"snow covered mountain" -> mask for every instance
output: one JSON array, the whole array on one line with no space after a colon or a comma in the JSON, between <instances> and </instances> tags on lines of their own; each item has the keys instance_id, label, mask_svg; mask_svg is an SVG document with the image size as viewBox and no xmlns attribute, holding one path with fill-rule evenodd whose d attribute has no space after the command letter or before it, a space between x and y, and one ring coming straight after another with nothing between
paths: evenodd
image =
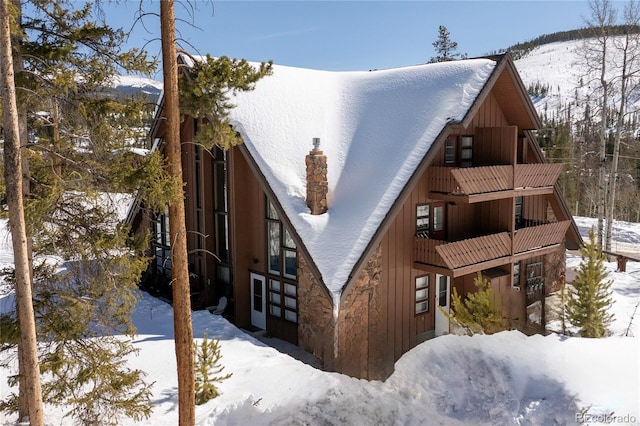
<instances>
[{"instance_id":1,"label":"snow covered mountain","mask_svg":"<svg viewBox=\"0 0 640 426\"><path fill-rule=\"evenodd\" d=\"M570 105L575 114L582 116L587 98L593 99L597 82L593 81L593 77L589 78L583 56L586 40L573 40L571 41L557 42L541 45L533 49L521 58L514 61L524 83L527 88L537 85L541 88L545 88L545 94L533 97L534 104L541 115L546 111L549 117L554 116L559 110L565 112ZM630 110L640 111L640 96L636 96L635 100L632 104ZM621 63L621 54L611 55L611 63Z\"/></svg>"},{"instance_id":2,"label":"snow covered mountain","mask_svg":"<svg viewBox=\"0 0 640 426\"><path fill-rule=\"evenodd\" d=\"M121 75L119 76L115 76L113 84L113 90L118 93L125 95L143 94L150 100L148 101L155 103L162 92L163 86L163 82L139 76Z\"/></svg>"}]
</instances>

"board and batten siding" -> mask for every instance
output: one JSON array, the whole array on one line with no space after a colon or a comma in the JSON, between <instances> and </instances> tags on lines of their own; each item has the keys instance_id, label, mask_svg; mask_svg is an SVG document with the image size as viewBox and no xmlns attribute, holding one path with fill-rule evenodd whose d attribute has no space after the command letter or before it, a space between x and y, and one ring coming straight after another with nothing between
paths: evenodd
<instances>
[{"instance_id":1,"label":"board and batten siding","mask_svg":"<svg viewBox=\"0 0 640 426\"><path fill-rule=\"evenodd\" d=\"M382 264L382 274L380 294L381 322L386 324L386 341L393 345L394 362L423 339L420 336L435 329L435 311L436 307L434 302L435 274L429 272L429 311L422 314L415 315L415 279L428 273L413 268L414 256L413 250L416 227L416 205L437 201L428 199L429 190L427 171L419 179L405 202L399 209L381 242ZM500 163L513 164L516 154L517 128L509 124L494 95L489 94L467 128L455 128L452 133L457 136L468 135L474 136L474 160L485 157L494 165L496 153L501 152ZM481 205L486 203L468 204L447 204L446 208L448 240L457 240L474 234L487 223L501 231L509 229L508 223L513 214L513 198ZM440 146L431 165L441 167L444 163L444 146ZM476 141L481 143L483 135L488 142L476 145ZM499 142L497 147L493 142L495 137Z\"/></svg>"}]
</instances>

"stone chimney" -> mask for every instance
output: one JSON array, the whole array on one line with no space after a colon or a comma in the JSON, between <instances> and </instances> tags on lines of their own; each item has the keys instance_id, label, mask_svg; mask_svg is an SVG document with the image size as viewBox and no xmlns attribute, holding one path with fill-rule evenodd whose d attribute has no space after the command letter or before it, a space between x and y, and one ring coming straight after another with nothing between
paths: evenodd
<instances>
[{"instance_id":1,"label":"stone chimney","mask_svg":"<svg viewBox=\"0 0 640 426\"><path fill-rule=\"evenodd\" d=\"M307 178L307 191L306 204L310 209L312 215L320 215L328 211L327 198L328 189L327 174L327 158L319 148L320 142L320 138L313 138L313 148L305 158Z\"/></svg>"}]
</instances>

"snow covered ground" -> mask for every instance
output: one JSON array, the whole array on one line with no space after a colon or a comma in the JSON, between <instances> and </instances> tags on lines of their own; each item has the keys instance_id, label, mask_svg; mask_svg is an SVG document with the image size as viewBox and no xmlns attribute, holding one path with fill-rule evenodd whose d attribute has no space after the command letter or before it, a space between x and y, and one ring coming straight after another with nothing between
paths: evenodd
<instances>
[{"instance_id":1,"label":"snow covered ground","mask_svg":"<svg viewBox=\"0 0 640 426\"><path fill-rule=\"evenodd\" d=\"M629 262L626 273L615 272L615 262L606 264L613 283L615 321L612 328L613 336L602 339L586 339L556 335L528 337L514 330L490 336L444 336L425 342L404 355L396 364L395 372L386 382L371 382L318 370L277 351L238 329L222 318L203 311L193 313L194 334L199 340L205 335L220 338L225 372L233 373L232 377L219 385L222 396L196 408L198 425L476 425L531 425L576 424L582 418L588 424L640 424L640 313L636 313L630 337L621 337L628 327L634 307L640 302L640 263ZM141 292L134 319L139 331L134 343L140 350L139 355L131 359L131 366L146 370L148 382L154 382L154 413L143 425L177 425L177 388L173 341L172 311L169 305ZM640 256L640 224L625 223L618 226L614 237ZM71 424L61 409L47 407L44 413L48 425ZM0 240L0 267L13 262L3 222ZM7 395L6 377L11 371L0 370L0 398ZM11 310L12 295L5 295L0 298L0 311ZM592 219L577 218L580 229L586 232L593 223ZM0 424L9 425L14 418L0 413ZM577 266L580 258L569 254L568 266ZM122 424L134 424L124 419Z\"/></svg>"}]
</instances>

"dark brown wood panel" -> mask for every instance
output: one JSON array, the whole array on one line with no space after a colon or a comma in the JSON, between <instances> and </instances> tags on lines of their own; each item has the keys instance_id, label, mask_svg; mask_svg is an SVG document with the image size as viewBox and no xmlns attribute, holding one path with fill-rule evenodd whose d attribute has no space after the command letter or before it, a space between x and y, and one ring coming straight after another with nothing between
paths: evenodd
<instances>
[{"instance_id":1,"label":"dark brown wood panel","mask_svg":"<svg viewBox=\"0 0 640 426\"><path fill-rule=\"evenodd\" d=\"M234 219L231 224L232 240L232 251L234 294L234 301L241 302L234 305L236 324L243 328L250 324L250 270L265 271L265 215L264 194L258 182L238 148L234 148L229 152L230 185L232 189L230 193L230 206Z\"/></svg>"}]
</instances>

